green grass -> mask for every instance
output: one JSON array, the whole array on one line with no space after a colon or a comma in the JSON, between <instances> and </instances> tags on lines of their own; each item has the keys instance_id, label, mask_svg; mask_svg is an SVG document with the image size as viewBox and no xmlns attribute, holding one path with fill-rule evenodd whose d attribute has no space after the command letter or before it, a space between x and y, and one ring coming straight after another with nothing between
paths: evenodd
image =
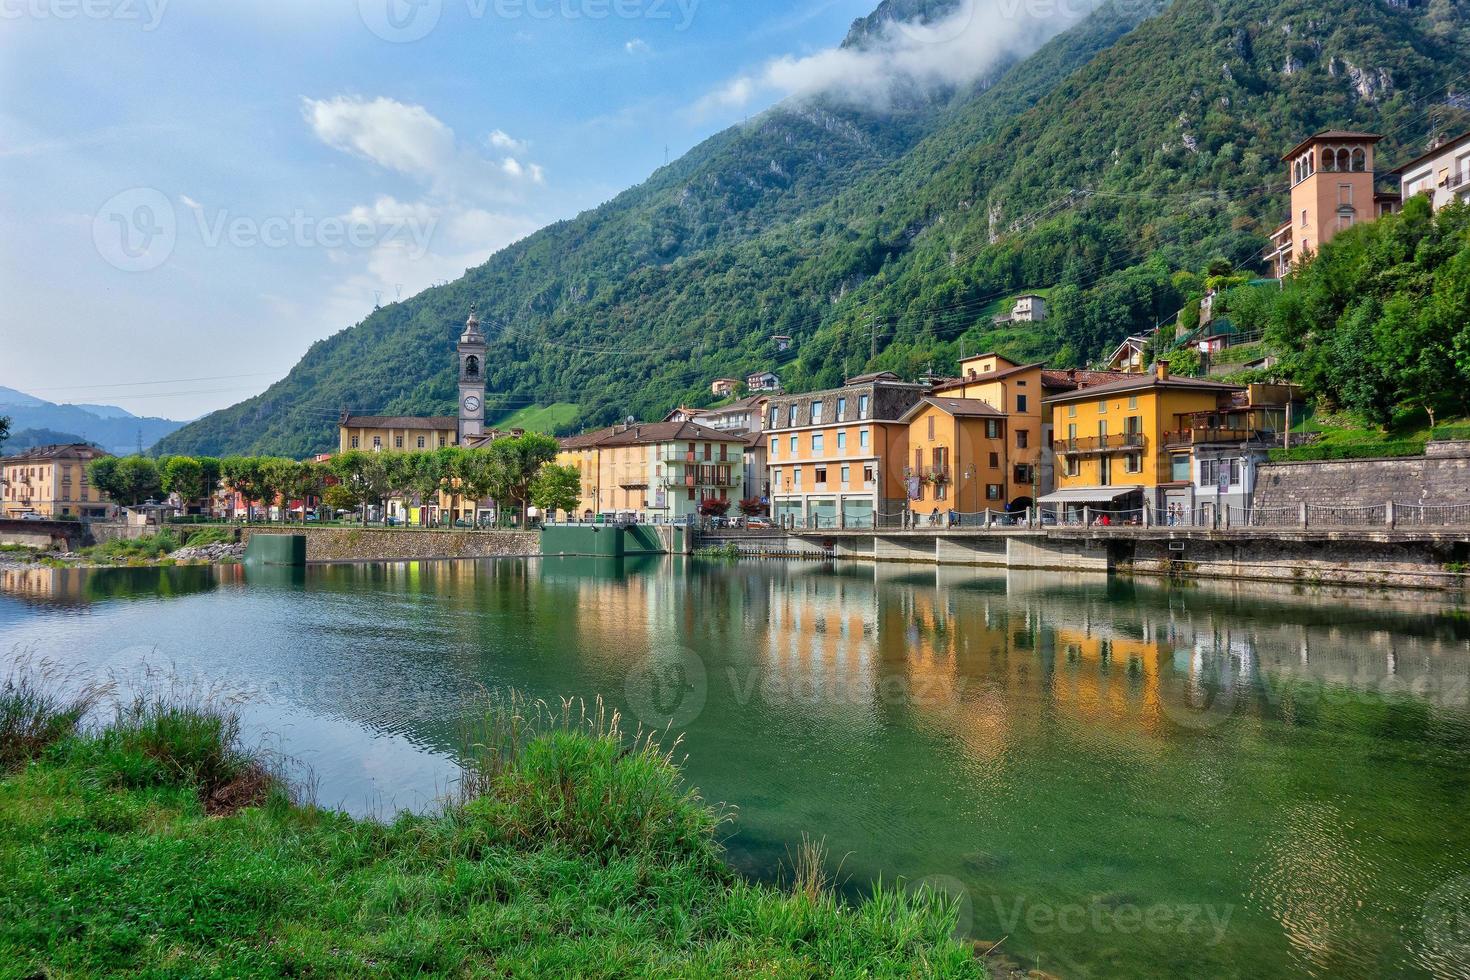
<instances>
[{"instance_id":1,"label":"green grass","mask_svg":"<svg viewBox=\"0 0 1470 980\"><path fill-rule=\"evenodd\" d=\"M529 431L550 434L554 433L560 428L571 425L579 417L580 405L573 403L554 403L548 406L528 406L493 422L493 426L500 429L520 428Z\"/></svg>"},{"instance_id":2,"label":"green grass","mask_svg":"<svg viewBox=\"0 0 1470 980\"><path fill-rule=\"evenodd\" d=\"M294 801L240 745L230 714L163 699L144 699L100 730L64 736L0 786L0 961L18 975L359 976L447 975L513 977L816 976L983 976L972 946L952 938L958 908L943 897L881 885L859 905L844 903L827 887L826 858L819 846L803 846L787 890L743 881L726 866L718 838L727 815L702 801L654 738L622 734L615 713L539 710L511 700L496 707L470 737L461 789L438 816L399 816L390 823L361 821ZM229 795L243 780L248 793Z\"/></svg>"},{"instance_id":3,"label":"green grass","mask_svg":"<svg viewBox=\"0 0 1470 980\"><path fill-rule=\"evenodd\" d=\"M1374 426L1348 414L1310 416L1292 424L1293 446L1290 450L1273 450L1270 455L1276 461L1324 460L1423 455L1425 445L1432 437L1453 439L1455 431L1470 433L1470 425L1459 419L1439 419L1432 432L1427 415L1422 409L1405 409L1398 410L1386 426ZM1301 446L1296 437L1304 435L1314 436L1312 445Z\"/></svg>"}]
</instances>

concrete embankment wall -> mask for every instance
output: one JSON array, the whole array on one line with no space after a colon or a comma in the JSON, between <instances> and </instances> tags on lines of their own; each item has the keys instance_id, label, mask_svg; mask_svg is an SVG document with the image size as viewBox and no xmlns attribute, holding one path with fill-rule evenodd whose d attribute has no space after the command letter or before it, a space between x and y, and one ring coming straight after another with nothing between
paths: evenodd
<instances>
[{"instance_id":1,"label":"concrete embankment wall","mask_svg":"<svg viewBox=\"0 0 1470 980\"><path fill-rule=\"evenodd\" d=\"M1253 505L1259 508L1295 507L1301 503L1355 507L1381 506L1388 502L1422 504L1470 504L1470 443L1462 442L1429 443L1425 456L1312 462L1271 463L1260 466L1253 494Z\"/></svg>"},{"instance_id":2,"label":"concrete embankment wall","mask_svg":"<svg viewBox=\"0 0 1470 980\"><path fill-rule=\"evenodd\" d=\"M336 528L281 526L269 528L252 526L242 530L242 540L248 544L250 537L261 534L300 534L307 538L307 561L312 562L351 562L530 557L537 555L539 535L535 532L509 531L443 531L435 530Z\"/></svg>"},{"instance_id":3,"label":"concrete embankment wall","mask_svg":"<svg viewBox=\"0 0 1470 980\"><path fill-rule=\"evenodd\" d=\"M1465 543L1426 541L1371 541L1359 539L1252 539L1243 541L1190 539L1183 542L1183 551L1170 551L1168 541L1141 541L1116 544L1114 569L1125 574L1210 579L1236 579L1285 583L1295 585L1339 585L1363 588L1402 588L1464 590L1467 575L1460 571L1467 557Z\"/></svg>"},{"instance_id":4,"label":"concrete embankment wall","mask_svg":"<svg viewBox=\"0 0 1470 980\"><path fill-rule=\"evenodd\" d=\"M88 525L74 521L33 521L10 519L0 519L0 543L49 550L61 549L72 550L86 543Z\"/></svg>"}]
</instances>

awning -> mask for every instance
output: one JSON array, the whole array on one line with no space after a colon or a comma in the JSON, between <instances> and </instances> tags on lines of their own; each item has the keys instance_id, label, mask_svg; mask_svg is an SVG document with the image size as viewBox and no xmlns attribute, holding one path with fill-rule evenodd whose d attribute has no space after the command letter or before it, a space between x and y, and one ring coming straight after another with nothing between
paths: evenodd
<instances>
[{"instance_id":1,"label":"awning","mask_svg":"<svg viewBox=\"0 0 1470 980\"><path fill-rule=\"evenodd\" d=\"M1100 487L1072 488L1055 491L1039 498L1038 504L1075 504L1108 503L1133 493L1141 491L1142 487L1111 487Z\"/></svg>"}]
</instances>

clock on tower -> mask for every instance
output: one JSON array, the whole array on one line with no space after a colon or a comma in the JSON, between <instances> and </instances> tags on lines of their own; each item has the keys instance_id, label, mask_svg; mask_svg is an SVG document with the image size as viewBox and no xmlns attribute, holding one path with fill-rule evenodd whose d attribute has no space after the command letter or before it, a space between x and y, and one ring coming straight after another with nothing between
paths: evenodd
<instances>
[{"instance_id":1,"label":"clock on tower","mask_svg":"<svg viewBox=\"0 0 1470 980\"><path fill-rule=\"evenodd\" d=\"M485 359L487 348L486 339L481 331L479 319L473 306L457 346L457 353L459 372L459 441L462 446L467 440L484 435Z\"/></svg>"}]
</instances>

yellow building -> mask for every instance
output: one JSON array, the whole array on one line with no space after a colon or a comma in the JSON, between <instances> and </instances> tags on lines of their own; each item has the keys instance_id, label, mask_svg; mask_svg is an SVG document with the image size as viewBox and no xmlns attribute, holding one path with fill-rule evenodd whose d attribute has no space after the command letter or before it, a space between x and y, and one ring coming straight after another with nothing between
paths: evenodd
<instances>
[{"instance_id":1,"label":"yellow building","mask_svg":"<svg viewBox=\"0 0 1470 980\"><path fill-rule=\"evenodd\" d=\"M106 494L90 487L86 465L94 459L109 455L104 450L85 444L43 446L0 460L0 484L3 488L0 504L5 516L13 518L30 513L49 518L105 519L113 509Z\"/></svg>"},{"instance_id":2,"label":"yellow building","mask_svg":"<svg viewBox=\"0 0 1470 980\"><path fill-rule=\"evenodd\" d=\"M1085 507L1121 511L1141 508L1146 501L1153 508L1165 508L1168 489L1190 484L1189 456L1184 456L1182 469L1175 466L1175 454L1170 451L1170 434L1179 427L1179 418L1216 410L1221 395L1244 390L1237 386L1170 375L1167 361L1157 361L1152 373L1079 389L1046 398L1051 413L1053 448L1056 458L1057 490L1040 498L1042 506L1055 506L1073 514Z\"/></svg>"},{"instance_id":3,"label":"yellow building","mask_svg":"<svg viewBox=\"0 0 1470 980\"><path fill-rule=\"evenodd\" d=\"M433 450L458 445L458 419L454 417L356 416L344 413L339 422L339 453L352 450L405 452Z\"/></svg>"},{"instance_id":4,"label":"yellow building","mask_svg":"<svg viewBox=\"0 0 1470 980\"><path fill-rule=\"evenodd\" d=\"M742 432L720 431L688 421L621 424L587 434L562 439L557 464L577 468L581 475L582 494L577 513L563 516L580 519L610 514L650 522L679 522L698 514L703 501L711 498L729 502L732 514L736 504L747 495L744 483L744 458L747 436Z\"/></svg>"}]
</instances>

